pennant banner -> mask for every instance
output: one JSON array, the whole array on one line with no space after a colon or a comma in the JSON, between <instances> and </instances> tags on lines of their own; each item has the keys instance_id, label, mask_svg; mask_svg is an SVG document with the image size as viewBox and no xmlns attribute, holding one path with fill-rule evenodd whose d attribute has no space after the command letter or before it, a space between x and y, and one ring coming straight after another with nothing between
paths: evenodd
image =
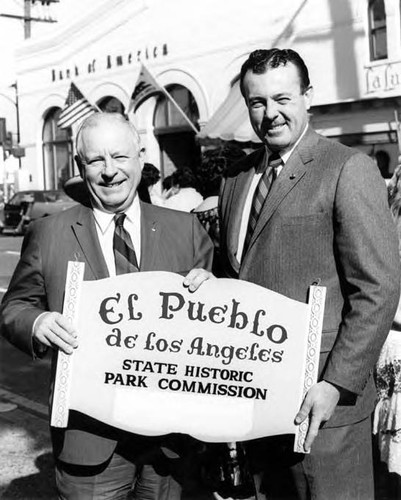
<instances>
[{"instance_id":1,"label":"pennant banner","mask_svg":"<svg viewBox=\"0 0 401 500\"><path fill-rule=\"evenodd\" d=\"M59 427L66 427L70 408L114 426L143 435L161 435L173 432L189 434L201 440L210 442L241 441L272 435L296 433L296 450L301 451L308 425L294 426L294 419L307 390L316 383L325 292L324 287L311 287L310 304L304 304L248 282L224 279L213 279L206 282L193 294L182 286L183 276L165 272L140 272L94 281L82 282L82 263L71 263L67 279L65 313L77 326L79 347L70 357L59 352L51 425Z\"/></svg>"},{"instance_id":2,"label":"pennant banner","mask_svg":"<svg viewBox=\"0 0 401 500\"><path fill-rule=\"evenodd\" d=\"M143 102L148 98L160 92L165 93L164 89L159 85L155 79L142 63L138 79L131 98L130 109L135 112L139 105Z\"/></svg>"}]
</instances>

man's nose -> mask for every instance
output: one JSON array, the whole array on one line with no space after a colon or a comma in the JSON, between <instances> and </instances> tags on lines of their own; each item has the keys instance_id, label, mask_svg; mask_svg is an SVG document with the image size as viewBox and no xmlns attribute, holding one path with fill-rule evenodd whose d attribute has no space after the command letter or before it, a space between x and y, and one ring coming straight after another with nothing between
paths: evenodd
<instances>
[{"instance_id":1,"label":"man's nose","mask_svg":"<svg viewBox=\"0 0 401 500\"><path fill-rule=\"evenodd\" d=\"M268 102L265 107L265 117L270 121L272 121L277 117L278 113L277 105L273 102Z\"/></svg>"},{"instance_id":2,"label":"man's nose","mask_svg":"<svg viewBox=\"0 0 401 500\"><path fill-rule=\"evenodd\" d=\"M104 161L103 172L102 170L102 175L106 177L113 177L117 174L117 169L114 160L110 157L106 157Z\"/></svg>"}]
</instances>

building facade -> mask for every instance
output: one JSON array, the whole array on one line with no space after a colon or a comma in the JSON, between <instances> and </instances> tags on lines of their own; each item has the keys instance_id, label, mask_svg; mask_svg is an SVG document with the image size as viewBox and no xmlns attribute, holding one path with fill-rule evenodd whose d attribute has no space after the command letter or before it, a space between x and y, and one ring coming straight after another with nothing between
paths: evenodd
<instances>
[{"instance_id":1,"label":"building facade","mask_svg":"<svg viewBox=\"0 0 401 500\"><path fill-rule=\"evenodd\" d=\"M104 111L114 110L127 114L139 128L147 161L157 166L164 177L180 166L196 167L202 142L211 139L236 140L247 144L256 140L248 121L247 112L234 79L251 49L277 47L296 49L305 59L315 91L311 122L319 132L359 148L372 155L384 150L391 172L398 159L397 119L401 96L401 29L400 0L283 0L278 4L263 0L232 0L99 0L92 10L60 29L55 36L25 43L17 55L21 145L26 151L18 177L18 189L61 187L65 180L76 173L73 143L77 128L59 129L57 122L71 83L75 84L89 101ZM142 64L146 67L160 85L164 86L200 132L196 134L171 101L162 94L150 96L134 113L130 110L130 101Z\"/></svg>"}]
</instances>

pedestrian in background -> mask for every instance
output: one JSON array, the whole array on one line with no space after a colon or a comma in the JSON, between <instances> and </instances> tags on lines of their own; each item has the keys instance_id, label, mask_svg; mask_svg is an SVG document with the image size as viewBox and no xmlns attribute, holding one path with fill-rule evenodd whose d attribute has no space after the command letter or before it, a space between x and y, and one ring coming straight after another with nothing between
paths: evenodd
<instances>
[{"instance_id":1,"label":"pedestrian in background","mask_svg":"<svg viewBox=\"0 0 401 500\"><path fill-rule=\"evenodd\" d=\"M381 351L376 367L375 376L379 399L375 409L374 418L374 431L376 435L376 441L381 461L385 463L389 474L384 474L384 481L378 473L378 483L383 482L382 486L391 498L401 498L401 302L400 300L389 334ZM401 257L401 165L399 157L399 163L387 185L389 200L389 204L400 242L400 259Z\"/></svg>"},{"instance_id":2,"label":"pedestrian in background","mask_svg":"<svg viewBox=\"0 0 401 500\"><path fill-rule=\"evenodd\" d=\"M141 178L140 182L138 186L138 195L141 200L148 203L152 203L157 205L162 206L161 195L158 191L156 186L160 179L160 173L158 169L151 163L145 162L142 171Z\"/></svg>"},{"instance_id":3,"label":"pedestrian in background","mask_svg":"<svg viewBox=\"0 0 401 500\"><path fill-rule=\"evenodd\" d=\"M164 179L163 184L163 192L164 202L163 206L167 208L188 212L189 212L198 206L203 201L203 197L197 190L197 180L195 175L191 168L187 167L180 167L172 174Z\"/></svg>"},{"instance_id":4,"label":"pedestrian in background","mask_svg":"<svg viewBox=\"0 0 401 500\"><path fill-rule=\"evenodd\" d=\"M219 240L220 238L220 224L218 210L218 205L219 193L222 180L229 168L235 163L246 156L245 152L239 147L235 145L227 144L216 148L206 150L202 155L200 165L197 170L197 175L199 190L204 199L201 204L192 211L197 217L212 239L215 249L213 267L213 274L218 277L222 274L220 262Z\"/></svg>"}]
</instances>

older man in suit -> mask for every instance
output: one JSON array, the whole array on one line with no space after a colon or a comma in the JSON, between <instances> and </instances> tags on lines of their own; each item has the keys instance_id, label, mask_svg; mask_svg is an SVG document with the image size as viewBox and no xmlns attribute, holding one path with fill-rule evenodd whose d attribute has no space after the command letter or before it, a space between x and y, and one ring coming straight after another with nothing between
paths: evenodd
<instances>
[{"instance_id":1,"label":"older man in suit","mask_svg":"<svg viewBox=\"0 0 401 500\"><path fill-rule=\"evenodd\" d=\"M31 225L23 242L22 253L1 307L1 332L14 344L32 356L41 356L50 347L70 354L79 343L79 334L61 313L68 260L77 260L85 263L85 280L94 280L128 272L159 270L177 272L187 276L183 284L193 290L203 278L201 268L210 269L212 260L212 243L194 216L153 206L139 201L136 190L141 177L141 163L138 133L125 118L118 114L96 113L84 122L77 135L77 161L81 175L89 193L90 206L80 205L54 216L43 219ZM168 474L158 438L147 438L120 431L75 412L71 412L67 430L52 429L53 446L56 463L56 477L60 499L123 499L134 488L134 497L154 500L180 498L180 489ZM151 466L163 467L162 476L155 473Z\"/></svg>"},{"instance_id":2,"label":"older man in suit","mask_svg":"<svg viewBox=\"0 0 401 500\"><path fill-rule=\"evenodd\" d=\"M397 239L388 209L386 190L376 165L364 154L318 135L308 124L308 111L311 103L312 91L306 66L299 54L291 50L255 50L242 66L240 86L247 105L252 126L264 145L233 168L223 184L220 204L222 241L221 248L226 275L252 282L303 302L307 300L309 286L316 282L327 288L318 382L309 391L295 419L296 425L310 418L305 450L308 454L293 454L284 437L257 440L249 444L249 454L255 472L260 472L268 498L337 499L362 500L373 499L373 477L371 451L370 419L376 396L371 372L390 327L397 305L400 277Z\"/></svg>"}]
</instances>

